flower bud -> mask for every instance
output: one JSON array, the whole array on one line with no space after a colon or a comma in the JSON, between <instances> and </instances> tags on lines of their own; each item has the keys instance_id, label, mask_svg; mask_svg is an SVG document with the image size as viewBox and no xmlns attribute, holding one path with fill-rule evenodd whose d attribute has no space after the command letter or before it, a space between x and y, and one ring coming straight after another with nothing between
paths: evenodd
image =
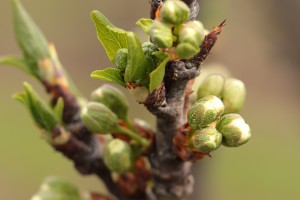
<instances>
[{"instance_id":1,"label":"flower bud","mask_svg":"<svg viewBox=\"0 0 300 200\"><path fill-rule=\"evenodd\" d=\"M68 181L63 178L55 176L51 176L46 178L45 179L43 183L40 188L42 190L50 190L60 192L67 194L78 194L78 188L74 185Z\"/></svg>"},{"instance_id":2,"label":"flower bud","mask_svg":"<svg viewBox=\"0 0 300 200\"><path fill-rule=\"evenodd\" d=\"M208 153L217 149L220 145L222 141L222 134L218 132L215 128L211 127L206 127L206 128L199 130L195 131L189 136L189 140L188 140L190 148L191 148L196 151L203 153Z\"/></svg>"},{"instance_id":3,"label":"flower bud","mask_svg":"<svg viewBox=\"0 0 300 200\"><path fill-rule=\"evenodd\" d=\"M190 126L191 126L193 130L197 130L202 128L206 126L214 121L220 116L221 116L224 111L224 106L221 100L218 98L214 96L210 95L203 98L197 101L190 109L188 113L188 122Z\"/></svg>"},{"instance_id":4,"label":"flower bud","mask_svg":"<svg viewBox=\"0 0 300 200\"><path fill-rule=\"evenodd\" d=\"M222 100L224 104L225 108L224 114L231 113L235 113L240 111L244 104L246 95L246 91L245 86L243 82L237 79L230 79L226 81L224 87L222 94Z\"/></svg>"},{"instance_id":5,"label":"flower bud","mask_svg":"<svg viewBox=\"0 0 300 200\"><path fill-rule=\"evenodd\" d=\"M116 54L114 58L114 63L117 69L118 69L123 72L125 71L127 65L128 49L124 48L119 49L116 53Z\"/></svg>"},{"instance_id":6,"label":"flower bud","mask_svg":"<svg viewBox=\"0 0 300 200\"><path fill-rule=\"evenodd\" d=\"M186 42L182 43L180 43L176 48L176 52L181 59L189 59L196 55L200 50L199 47L198 47Z\"/></svg>"},{"instance_id":7,"label":"flower bud","mask_svg":"<svg viewBox=\"0 0 300 200\"><path fill-rule=\"evenodd\" d=\"M116 114L119 119L124 119L127 117L128 111L128 102L125 96L120 90L113 86L106 84L105 84L100 87L91 93L91 100L95 102L101 103L108 107L108 108Z\"/></svg>"},{"instance_id":8,"label":"flower bud","mask_svg":"<svg viewBox=\"0 0 300 200\"><path fill-rule=\"evenodd\" d=\"M151 40L157 47L162 48L168 48L172 47L173 41L173 36L172 31L169 25L157 20L155 20L152 25L150 31L150 36Z\"/></svg>"},{"instance_id":9,"label":"flower bud","mask_svg":"<svg viewBox=\"0 0 300 200\"><path fill-rule=\"evenodd\" d=\"M238 114L228 114L223 116L222 116L220 121L217 123L216 128L222 135L223 137L222 144L229 147L236 147L245 144L251 137L251 131L249 125L245 123L244 119Z\"/></svg>"},{"instance_id":10,"label":"flower bud","mask_svg":"<svg viewBox=\"0 0 300 200\"><path fill-rule=\"evenodd\" d=\"M41 186L39 190L31 199L32 200L82 200L82 198L77 187L64 179L59 177L47 177Z\"/></svg>"},{"instance_id":11,"label":"flower bud","mask_svg":"<svg viewBox=\"0 0 300 200\"><path fill-rule=\"evenodd\" d=\"M192 21L183 25L183 26L179 33L179 43L183 43L186 42L191 44L194 46L199 47L203 41L204 37L205 37L204 28L201 22L197 21Z\"/></svg>"},{"instance_id":12,"label":"flower bud","mask_svg":"<svg viewBox=\"0 0 300 200\"><path fill-rule=\"evenodd\" d=\"M101 103L93 102L89 102L86 107L84 107L81 114L81 118L85 126L91 131L96 133L100 133L107 134L112 132L117 129L118 125L118 119L116 115L108 108L103 104Z\"/></svg>"},{"instance_id":13,"label":"flower bud","mask_svg":"<svg viewBox=\"0 0 300 200\"><path fill-rule=\"evenodd\" d=\"M181 24L188 20L190 16L190 11L188 6L183 2L179 0L167 0L163 5L161 10L161 14L162 20L170 24L177 25Z\"/></svg>"},{"instance_id":14,"label":"flower bud","mask_svg":"<svg viewBox=\"0 0 300 200\"><path fill-rule=\"evenodd\" d=\"M212 74L214 75L209 75L200 85L197 91L197 99L200 99L204 97L209 95L213 95L219 97L220 97L224 86L225 80L223 76L219 74Z\"/></svg>"},{"instance_id":15,"label":"flower bud","mask_svg":"<svg viewBox=\"0 0 300 200\"><path fill-rule=\"evenodd\" d=\"M158 47L153 44L154 43L148 42L146 42L142 44L142 49L144 54L146 58L147 64L146 69L147 73L149 73L153 71L158 65L160 61L155 55L153 55L154 52L158 52L159 51Z\"/></svg>"},{"instance_id":16,"label":"flower bud","mask_svg":"<svg viewBox=\"0 0 300 200\"><path fill-rule=\"evenodd\" d=\"M131 170L133 166L132 153L132 151L129 145L129 144L122 140L118 139L112 139L105 144L104 148L103 157L105 165L112 171L115 172L122 174Z\"/></svg>"}]
</instances>

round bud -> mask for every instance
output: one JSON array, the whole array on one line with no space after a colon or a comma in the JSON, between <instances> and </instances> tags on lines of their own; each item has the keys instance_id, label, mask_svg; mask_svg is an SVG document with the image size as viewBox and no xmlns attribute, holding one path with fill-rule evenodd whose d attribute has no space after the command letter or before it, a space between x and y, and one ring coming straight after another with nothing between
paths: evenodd
<instances>
[{"instance_id":1,"label":"round bud","mask_svg":"<svg viewBox=\"0 0 300 200\"><path fill-rule=\"evenodd\" d=\"M219 97L220 97L224 86L225 80L223 76L219 74L212 74L214 75L209 75L200 85L198 88L197 93L197 99L200 99L204 97L209 95L213 95Z\"/></svg>"},{"instance_id":2,"label":"round bud","mask_svg":"<svg viewBox=\"0 0 300 200\"><path fill-rule=\"evenodd\" d=\"M122 140L118 139L112 139L105 144L103 154L104 163L111 171L116 172L121 174L127 172L131 170L133 166L132 153L132 151L128 143Z\"/></svg>"},{"instance_id":3,"label":"round bud","mask_svg":"<svg viewBox=\"0 0 300 200\"><path fill-rule=\"evenodd\" d=\"M169 25L157 20L156 20L152 23L150 31L150 36L151 40L157 47L162 48L168 48L172 47L173 41L173 36L172 31Z\"/></svg>"},{"instance_id":4,"label":"round bud","mask_svg":"<svg viewBox=\"0 0 300 200\"><path fill-rule=\"evenodd\" d=\"M203 41L203 40L205 36L204 28L201 22L197 21L192 21L183 25L183 26L179 33L179 43L189 43L193 45L194 46L199 47Z\"/></svg>"},{"instance_id":5,"label":"round bud","mask_svg":"<svg viewBox=\"0 0 300 200\"><path fill-rule=\"evenodd\" d=\"M127 65L128 49L124 48L120 48L122 49L119 49L116 53L114 60L114 65L115 63L116 68L123 72L124 72Z\"/></svg>"},{"instance_id":6,"label":"round bud","mask_svg":"<svg viewBox=\"0 0 300 200\"><path fill-rule=\"evenodd\" d=\"M61 193L54 191L49 190L45 191L40 191L35 194L31 199L32 200L81 200L83 199L79 196L75 196L67 194Z\"/></svg>"},{"instance_id":7,"label":"round bud","mask_svg":"<svg viewBox=\"0 0 300 200\"><path fill-rule=\"evenodd\" d=\"M244 104L246 95L246 89L244 84L242 81L235 79L228 79L225 83L224 88L222 94L222 101L223 101L225 108L224 114L231 113L235 113L240 111Z\"/></svg>"},{"instance_id":8,"label":"round bud","mask_svg":"<svg viewBox=\"0 0 300 200\"><path fill-rule=\"evenodd\" d=\"M189 142L190 149L191 148L196 151L203 153L208 153L217 149L220 145L222 141L222 134L218 132L215 128L211 127L207 127L205 128L200 130L194 131L194 132L190 134L188 142Z\"/></svg>"},{"instance_id":9,"label":"round bud","mask_svg":"<svg viewBox=\"0 0 300 200\"><path fill-rule=\"evenodd\" d=\"M81 118L85 126L91 131L97 133L108 134L113 132L118 126L118 119L116 115L107 107L104 104L95 102L89 102L86 107L84 107L81 114Z\"/></svg>"},{"instance_id":10,"label":"round bud","mask_svg":"<svg viewBox=\"0 0 300 200\"><path fill-rule=\"evenodd\" d=\"M92 92L91 96L91 100L95 102L101 103L108 107L108 108L116 114L119 119L125 119L127 116L129 103L128 102L125 95L118 89L116 87L106 84L105 84L100 87Z\"/></svg>"},{"instance_id":11,"label":"round bud","mask_svg":"<svg viewBox=\"0 0 300 200\"><path fill-rule=\"evenodd\" d=\"M80 194L77 187L66 180L62 178L58 177L47 177L44 181L39 190L31 199L34 200L81 200Z\"/></svg>"},{"instance_id":12,"label":"round bud","mask_svg":"<svg viewBox=\"0 0 300 200\"><path fill-rule=\"evenodd\" d=\"M221 100L218 98L214 96L210 95L203 98L197 101L190 109L188 113L188 122L190 126L191 126L193 130L197 130L207 126L208 125L213 122L220 116L223 114L224 110L224 106Z\"/></svg>"},{"instance_id":13,"label":"round bud","mask_svg":"<svg viewBox=\"0 0 300 200\"><path fill-rule=\"evenodd\" d=\"M190 10L188 6L183 2L179 0L167 0L163 5L161 10L161 14L162 20L170 24L177 25L181 24L185 22L189 19L190 15Z\"/></svg>"},{"instance_id":14,"label":"round bud","mask_svg":"<svg viewBox=\"0 0 300 200\"><path fill-rule=\"evenodd\" d=\"M244 119L238 114L229 114L222 116L220 121L217 123L216 128L223 136L222 144L229 147L236 147L246 143L251 137L251 131L249 125L245 123Z\"/></svg>"},{"instance_id":15,"label":"round bud","mask_svg":"<svg viewBox=\"0 0 300 200\"><path fill-rule=\"evenodd\" d=\"M179 43L181 44L177 45L176 50L176 54L182 59L189 59L196 55L200 50L199 47L193 45L189 43L185 42L186 43Z\"/></svg>"},{"instance_id":16,"label":"round bud","mask_svg":"<svg viewBox=\"0 0 300 200\"><path fill-rule=\"evenodd\" d=\"M160 61L153 53L159 51L158 47L153 44L154 43L149 42L145 42L144 44L143 42L142 49L144 54L146 58L147 64L146 69L147 73L149 73L153 71L158 65Z\"/></svg>"},{"instance_id":17,"label":"round bud","mask_svg":"<svg viewBox=\"0 0 300 200\"><path fill-rule=\"evenodd\" d=\"M55 176L51 176L44 179L42 186L41 184L40 190L49 190L61 192L69 194L78 194L78 188L74 185L68 181L63 178Z\"/></svg>"}]
</instances>

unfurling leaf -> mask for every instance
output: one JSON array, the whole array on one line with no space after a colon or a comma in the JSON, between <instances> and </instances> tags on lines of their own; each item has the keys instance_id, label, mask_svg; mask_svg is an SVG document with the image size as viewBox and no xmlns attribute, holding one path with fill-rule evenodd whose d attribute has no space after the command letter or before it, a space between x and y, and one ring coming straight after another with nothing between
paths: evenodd
<instances>
[{"instance_id":1,"label":"unfurling leaf","mask_svg":"<svg viewBox=\"0 0 300 200\"><path fill-rule=\"evenodd\" d=\"M147 61L142 49L142 46L137 36L132 32L127 33L128 49L127 65L125 71L125 75L124 77L125 83L131 82L136 83L142 84L146 86L148 86L147 82L149 81L149 80L146 73L146 69Z\"/></svg>"},{"instance_id":2,"label":"unfurling leaf","mask_svg":"<svg viewBox=\"0 0 300 200\"><path fill-rule=\"evenodd\" d=\"M1 57L0 60L0 64L7 65L18 68L27 73L31 75L32 75L30 70L28 66L28 64L24 58L22 58L14 56L4 56L6 57Z\"/></svg>"},{"instance_id":3,"label":"unfurling leaf","mask_svg":"<svg viewBox=\"0 0 300 200\"><path fill-rule=\"evenodd\" d=\"M55 114L56 114L57 119L61 120L63 115L64 103L63 98L61 97L59 97L57 102L56 103L56 104L53 109Z\"/></svg>"},{"instance_id":4,"label":"unfurling leaf","mask_svg":"<svg viewBox=\"0 0 300 200\"><path fill-rule=\"evenodd\" d=\"M165 69L166 65L170 59L170 56L166 55L168 54L161 53L158 55L157 56L161 58L164 57L162 61L156 69L150 73L150 82L149 87L150 93L154 91L162 82L165 74ZM163 54L165 55L160 55Z\"/></svg>"},{"instance_id":5,"label":"unfurling leaf","mask_svg":"<svg viewBox=\"0 0 300 200\"><path fill-rule=\"evenodd\" d=\"M121 71L119 69L111 68L107 68L103 70L97 70L92 72L91 77L94 78L102 80L104 80L116 83L117 84L124 87L125 85Z\"/></svg>"},{"instance_id":6,"label":"unfurling leaf","mask_svg":"<svg viewBox=\"0 0 300 200\"><path fill-rule=\"evenodd\" d=\"M145 33L149 34L151 27L151 26L153 22L153 20L151 19L145 18L141 18L143 19L139 19L136 23L138 25L142 28Z\"/></svg>"},{"instance_id":7,"label":"unfurling leaf","mask_svg":"<svg viewBox=\"0 0 300 200\"><path fill-rule=\"evenodd\" d=\"M25 92L23 93L18 94L14 95L14 98L24 104L29 110L30 111L33 118L39 127L43 129L48 131L52 131L55 126L59 121L54 112L37 94L33 89L28 83L24 83Z\"/></svg>"},{"instance_id":8,"label":"unfurling leaf","mask_svg":"<svg viewBox=\"0 0 300 200\"><path fill-rule=\"evenodd\" d=\"M50 53L48 47L48 43L44 35L31 18L18 0L13 0L13 21L15 32L16 38L28 64L29 70L33 75L39 78L38 61L50 57Z\"/></svg>"},{"instance_id":9,"label":"unfurling leaf","mask_svg":"<svg viewBox=\"0 0 300 200\"><path fill-rule=\"evenodd\" d=\"M98 11L94 11L90 14L93 20L96 27L97 31L98 38L102 44L110 60L111 60L113 63L116 52L121 48L127 48L127 32L114 26L103 14Z\"/></svg>"}]
</instances>

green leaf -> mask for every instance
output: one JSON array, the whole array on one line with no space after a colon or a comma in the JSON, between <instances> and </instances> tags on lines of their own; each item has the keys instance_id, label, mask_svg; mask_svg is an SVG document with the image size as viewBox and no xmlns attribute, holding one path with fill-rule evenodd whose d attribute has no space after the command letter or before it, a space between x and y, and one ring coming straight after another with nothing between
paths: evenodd
<instances>
[{"instance_id":1,"label":"green leaf","mask_svg":"<svg viewBox=\"0 0 300 200\"><path fill-rule=\"evenodd\" d=\"M165 55L164 58L157 68L150 73L150 82L149 87L150 93L154 91L162 82L165 74L165 69L166 65L170 59L170 56L164 53L163 54ZM160 57L162 57L162 54L160 53L158 54L156 54Z\"/></svg>"},{"instance_id":2,"label":"green leaf","mask_svg":"<svg viewBox=\"0 0 300 200\"><path fill-rule=\"evenodd\" d=\"M149 80L144 80L148 78L146 73L147 61L142 49L142 46L137 36L132 32L128 32L127 36L128 46L127 66L126 66L124 78L126 83L131 82L137 83L141 83L146 81L149 82ZM148 83L146 83L145 86L148 86Z\"/></svg>"},{"instance_id":3,"label":"green leaf","mask_svg":"<svg viewBox=\"0 0 300 200\"><path fill-rule=\"evenodd\" d=\"M55 114L56 114L57 119L61 120L63 115L64 103L63 98L61 97L59 97L57 102L53 109Z\"/></svg>"},{"instance_id":4,"label":"green leaf","mask_svg":"<svg viewBox=\"0 0 300 200\"><path fill-rule=\"evenodd\" d=\"M142 28L145 33L149 34L151 26L153 22L153 20L151 19L145 18L141 18L143 19L139 19L136 23L138 25Z\"/></svg>"},{"instance_id":5,"label":"green leaf","mask_svg":"<svg viewBox=\"0 0 300 200\"><path fill-rule=\"evenodd\" d=\"M52 131L55 126L58 122L59 121L55 115L55 114L51 108L42 100L28 83L24 83L25 92L23 93L16 94L13 98L24 104L31 113L31 114L33 118L40 128L44 129L48 131Z\"/></svg>"},{"instance_id":6,"label":"green leaf","mask_svg":"<svg viewBox=\"0 0 300 200\"><path fill-rule=\"evenodd\" d=\"M102 80L104 80L108 81L113 82L124 87L125 85L121 71L117 69L113 68L107 68L103 70L97 70L92 72L91 77L94 78Z\"/></svg>"},{"instance_id":7,"label":"green leaf","mask_svg":"<svg viewBox=\"0 0 300 200\"><path fill-rule=\"evenodd\" d=\"M0 64L7 65L18 68L19 69L31 75L32 75L32 74L29 68L28 64L24 58L22 58L14 56L4 56L6 57L1 57L0 60Z\"/></svg>"},{"instance_id":8,"label":"green leaf","mask_svg":"<svg viewBox=\"0 0 300 200\"><path fill-rule=\"evenodd\" d=\"M39 60L50 57L50 53L48 47L48 42L43 34L35 23L18 0L13 0L13 22L16 38L20 47L22 50L26 60L28 64L29 69L35 76L39 77L38 62Z\"/></svg>"},{"instance_id":9,"label":"green leaf","mask_svg":"<svg viewBox=\"0 0 300 200\"><path fill-rule=\"evenodd\" d=\"M102 44L110 60L111 60L113 63L116 52L121 48L127 48L127 32L114 26L103 14L98 11L94 11L90 14L93 20L96 27L98 38Z\"/></svg>"}]
</instances>

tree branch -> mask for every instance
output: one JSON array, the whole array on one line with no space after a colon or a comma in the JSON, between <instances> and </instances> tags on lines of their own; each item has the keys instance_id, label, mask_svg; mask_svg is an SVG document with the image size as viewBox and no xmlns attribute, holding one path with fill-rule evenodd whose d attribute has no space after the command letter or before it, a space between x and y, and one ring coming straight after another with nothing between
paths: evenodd
<instances>
[{"instance_id":1,"label":"tree branch","mask_svg":"<svg viewBox=\"0 0 300 200\"><path fill-rule=\"evenodd\" d=\"M174 150L173 139L179 128L183 126L186 122L186 114L188 99L190 93L188 85L189 81L193 79L199 75L199 69L202 62L206 59L215 43L224 25L224 21L223 23L206 36L201 46L201 50L196 56L189 60L169 62L166 67L165 75L163 85L165 89L165 104L159 107L148 104L146 105L149 111L157 117L157 129L154 152L150 155L150 159L153 179L155 183L153 189L155 199L174 200L180 200L190 195L193 191L194 179L191 173L191 167L192 163L189 161L183 161ZM187 0L185 1L191 10L191 20L194 20L199 11L199 5L197 1L193 0ZM151 17L153 18L160 2L153 0L151 3Z\"/></svg>"}]
</instances>

